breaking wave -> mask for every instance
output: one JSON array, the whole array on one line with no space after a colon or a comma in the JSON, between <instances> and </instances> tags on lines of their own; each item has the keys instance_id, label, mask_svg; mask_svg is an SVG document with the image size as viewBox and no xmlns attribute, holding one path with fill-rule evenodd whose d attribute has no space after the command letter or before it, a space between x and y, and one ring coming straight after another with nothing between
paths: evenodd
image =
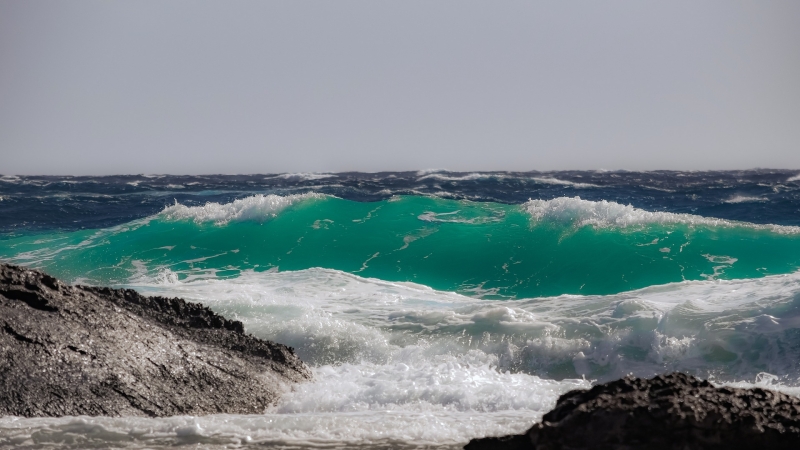
<instances>
[{"instance_id":1,"label":"breaking wave","mask_svg":"<svg viewBox=\"0 0 800 450\"><path fill-rule=\"evenodd\" d=\"M647 211L616 203L565 197L516 205L416 196L395 197L379 202L355 202L321 194L311 193L285 196L255 195L224 204L210 202L202 206L171 205L155 216L106 229L18 237L0 241L0 258L45 269L62 278L94 284L124 284L132 276L152 275L153 271L168 267L183 280L206 276L232 278L247 270L299 270L322 267L390 281L420 283L436 289L489 299L506 299L574 294L610 294L686 280L740 279L790 273L800 269L800 238L799 227L753 224L686 214Z\"/></svg>"}]
</instances>

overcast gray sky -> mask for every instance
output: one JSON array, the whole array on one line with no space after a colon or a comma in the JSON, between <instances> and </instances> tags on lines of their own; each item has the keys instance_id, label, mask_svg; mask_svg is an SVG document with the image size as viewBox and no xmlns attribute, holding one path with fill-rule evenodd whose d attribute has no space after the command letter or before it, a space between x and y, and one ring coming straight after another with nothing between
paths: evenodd
<instances>
[{"instance_id":1,"label":"overcast gray sky","mask_svg":"<svg viewBox=\"0 0 800 450\"><path fill-rule=\"evenodd\" d=\"M460 170L800 168L800 1L453 1L62 1L0 0L0 174L233 173L313 171L446 169Z\"/></svg>"}]
</instances>

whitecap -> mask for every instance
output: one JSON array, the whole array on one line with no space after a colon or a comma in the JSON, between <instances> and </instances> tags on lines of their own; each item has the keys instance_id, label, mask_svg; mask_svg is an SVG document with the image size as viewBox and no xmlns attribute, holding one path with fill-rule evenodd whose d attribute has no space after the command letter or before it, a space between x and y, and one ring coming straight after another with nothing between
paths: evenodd
<instances>
[{"instance_id":1,"label":"whitecap","mask_svg":"<svg viewBox=\"0 0 800 450\"><path fill-rule=\"evenodd\" d=\"M301 173L287 173L266 177L264 179L280 178L288 180L301 181L309 181L329 178L338 176L334 174L324 173L319 173L303 172Z\"/></svg>"},{"instance_id":2,"label":"whitecap","mask_svg":"<svg viewBox=\"0 0 800 450\"><path fill-rule=\"evenodd\" d=\"M439 172L444 172L447 170L443 169L423 169L417 171L416 174L418 177Z\"/></svg>"},{"instance_id":3,"label":"whitecap","mask_svg":"<svg viewBox=\"0 0 800 450\"><path fill-rule=\"evenodd\" d=\"M417 178L417 181L428 179L434 179L444 181L466 181L491 178L504 178L504 176L495 174L473 173L457 176L449 175L442 173L435 173L424 173Z\"/></svg>"},{"instance_id":4,"label":"whitecap","mask_svg":"<svg viewBox=\"0 0 800 450\"><path fill-rule=\"evenodd\" d=\"M701 216L697 215L648 211L606 200L598 201L583 200L579 197L560 197L550 200L532 199L522 205L522 208L530 214L534 222L546 222L569 223L577 227L590 225L600 228L622 228L652 224L680 224L692 226L727 227L745 227L753 229L765 230L785 234L800 234L800 227L768 224L755 224Z\"/></svg>"},{"instance_id":5,"label":"whitecap","mask_svg":"<svg viewBox=\"0 0 800 450\"><path fill-rule=\"evenodd\" d=\"M570 186L576 188L596 188L600 186L594 184L586 183L575 182L549 177L532 177L531 179L538 183L556 185Z\"/></svg>"},{"instance_id":6,"label":"whitecap","mask_svg":"<svg viewBox=\"0 0 800 450\"><path fill-rule=\"evenodd\" d=\"M157 217L167 220L192 220L197 223L212 222L218 224L223 224L233 221L264 221L275 217L283 210L292 205L305 200L326 198L326 195L314 193L296 194L285 196L259 194L254 196L248 197L224 204L209 202L202 206L187 206L180 204L176 201L174 205L166 207Z\"/></svg>"},{"instance_id":7,"label":"whitecap","mask_svg":"<svg viewBox=\"0 0 800 450\"><path fill-rule=\"evenodd\" d=\"M770 200L763 197L759 197L739 195L735 195L725 200L724 199L724 203L733 203L760 202L766 202Z\"/></svg>"},{"instance_id":8,"label":"whitecap","mask_svg":"<svg viewBox=\"0 0 800 450\"><path fill-rule=\"evenodd\" d=\"M8 183L17 183L21 181L20 177L19 177L15 175L3 175L1 176L0 177L0 181Z\"/></svg>"}]
</instances>

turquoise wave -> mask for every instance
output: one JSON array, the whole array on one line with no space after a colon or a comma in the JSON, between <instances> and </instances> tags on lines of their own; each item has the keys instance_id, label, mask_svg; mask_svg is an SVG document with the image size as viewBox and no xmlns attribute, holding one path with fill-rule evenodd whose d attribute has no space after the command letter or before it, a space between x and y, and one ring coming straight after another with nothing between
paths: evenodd
<instances>
[{"instance_id":1,"label":"turquoise wave","mask_svg":"<svg viewBox=\"0 0 800 450\"><path fill-rule=\"evenodd\" d=\"M796 271L800 266L800 234L796 228L747 224L688 215L644 211L611 202L591 202L572 197L546 201L534 200L522 205L459 201L423 196L404 196L373 203L357 202L315 194L291 196L253 196L227 204L210 203L202 207L170 206L158 215L109 229L31 235L0 240L0 259L45 269L60 278L84 283L121 285L145 278L181 279L237 277L242 271L293 270L322 267L390 281L407 281L481 298L525 298L566 294L610 294L684 280L753 278Z\"/></svg>"}]
</instances>

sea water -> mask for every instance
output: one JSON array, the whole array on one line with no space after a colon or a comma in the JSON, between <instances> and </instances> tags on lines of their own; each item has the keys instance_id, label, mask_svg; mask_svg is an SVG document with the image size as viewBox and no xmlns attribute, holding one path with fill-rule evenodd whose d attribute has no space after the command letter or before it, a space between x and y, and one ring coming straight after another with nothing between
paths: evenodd
<instances>
[{"instance_id":1,"label":"sea water","mask_svg":"<svg viewBox=\"0 0 800 450\"><path fill-rule=\"evenodd\" d=\"M762 386L800 395L800 179L794 171L715 172L646 172L457 173L435 172L356 174L290 174L247 176L1 177L0 185L0 260L42 269L68 282L133 288L146 295L176 296L205 304L226 317L243 321L246 332L289 345L313 369L313 381L296 385L261 414L157 418L128 417L0 418L0 444L44 448L52 446L153 448L181 445L205 448L265 445L286 448L458 448L474 437L522 432L549 410L561 394L627 375L648 376L677 370L735 386Z\"/></svg>"}]
</instances>

